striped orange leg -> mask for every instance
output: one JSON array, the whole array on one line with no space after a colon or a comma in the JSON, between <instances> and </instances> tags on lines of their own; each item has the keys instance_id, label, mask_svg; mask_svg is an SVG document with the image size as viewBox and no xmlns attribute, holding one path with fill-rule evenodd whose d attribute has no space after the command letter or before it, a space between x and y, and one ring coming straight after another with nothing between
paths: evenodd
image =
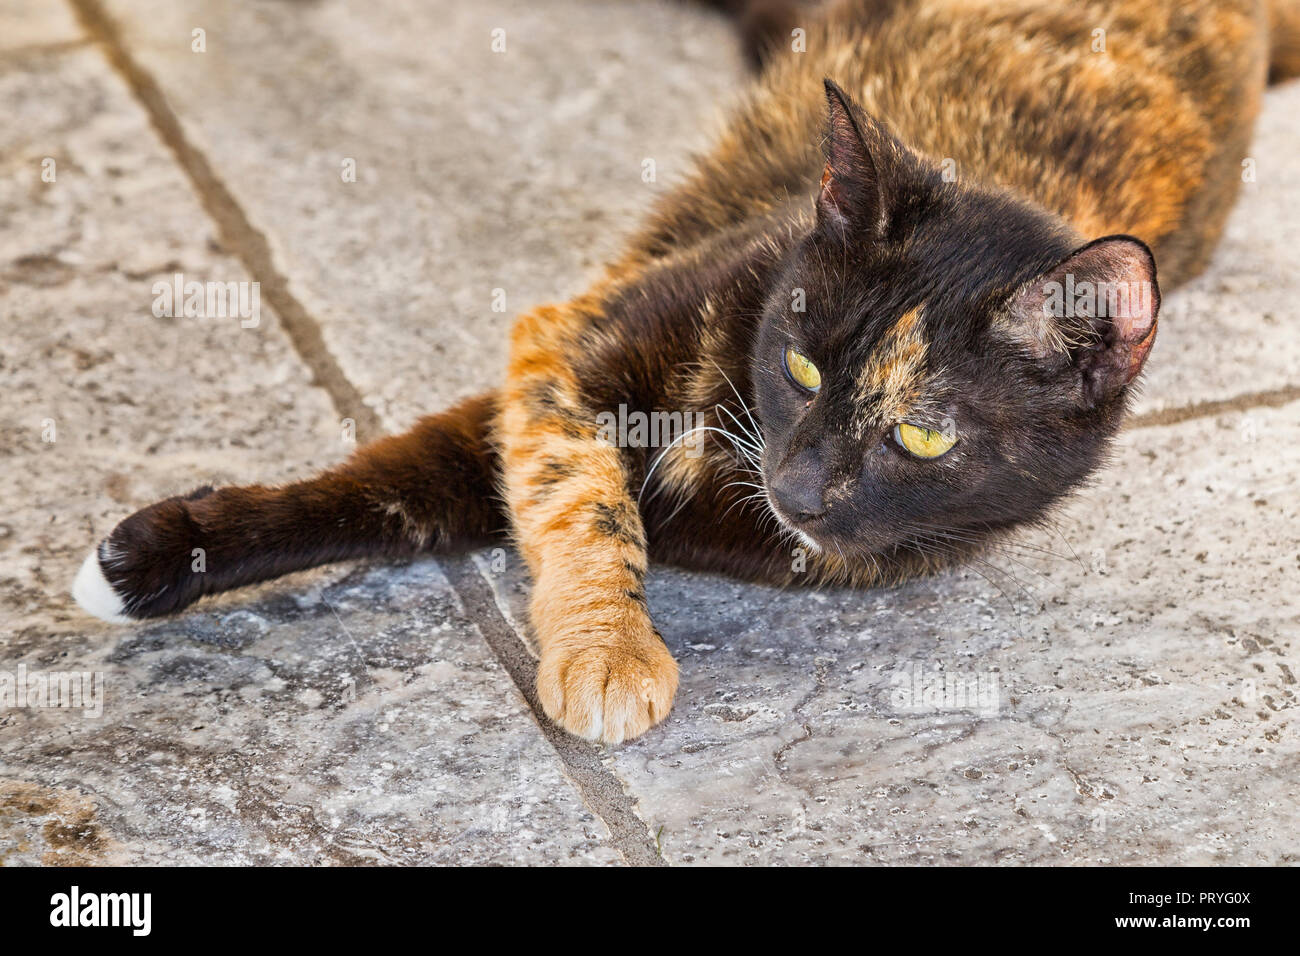
<instances>
[{"instance_id":1,"label":"striped orange leg","mask_svg":"<svg viewBox=\"0 0 1300 956\"><path fill-rule=\"evenodd\" d=\"M547 714L568 731L588 739L615 744L638 735L667 716L677 687L677 666L651 622L643 590L647 561L645 535L621 450L598 442L595 416L584 411L575 377L566 364L568 337L582 319L576 306L538 309L520 319L515 327L500 429L506 495L519 545L533 575L530 619L542 655L537 676L539 697Z\"/></svg>"}]
</instances>

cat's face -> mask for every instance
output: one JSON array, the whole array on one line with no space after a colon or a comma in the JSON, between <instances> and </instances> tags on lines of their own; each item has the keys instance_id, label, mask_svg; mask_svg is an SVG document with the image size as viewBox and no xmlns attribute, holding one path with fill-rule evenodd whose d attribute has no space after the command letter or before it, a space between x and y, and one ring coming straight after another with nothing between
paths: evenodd
<instances>
[{"instance_id":1,"label":"cat's face","mask_svg":"<svg viewBox=\"0 0 1300 956\"><path fill-rule=\"evenodd\" d=\"M1080 247L1066 228L1046 214L1001 196L973 191L944 180L828 85L831 116L828 165L818 202L818 226L792 254L768 301L750 370L764 439L763 475L769 501L780 520L813 547L851 554L880 554L899 544L965 542L990 530L1036 519L1098 466L1121 420L1129 389L1153 342L1159 298L1150 251L1136 239L1116 236Z\"/></svg>"}]
</instances>

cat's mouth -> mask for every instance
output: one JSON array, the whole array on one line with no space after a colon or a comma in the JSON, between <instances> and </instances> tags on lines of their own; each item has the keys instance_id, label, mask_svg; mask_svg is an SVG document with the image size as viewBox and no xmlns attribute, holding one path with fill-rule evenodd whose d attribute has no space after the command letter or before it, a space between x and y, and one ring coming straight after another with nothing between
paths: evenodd
<instances>
[{"instance_id":1,"label":"cat's mouth","mask_svg":"<svg viewBox=\"0 0 1300 956\"><path fill-rule=\"evenodd\" d=\"M793 535L802 547L814 554L833 552L845 557L856 555L865 557L876 552L881 544L874 534L865 533L861 522L856 520L842 494L833 491L829 497L823 490L821 481L795 479L778 469L772 474L765 466L761 474L762 494L768 509L783 530Z\"/></svg>"},{"instance_id":2,"label":"cat's mouth","mask_svg":"<svg viewBox=\"0 0 1300 956\"><path fill-rule=\"evenodd\" d=\"M800 520L792 519L773 498L771 491L765 488L765 495L769 508L782 527L796 536L802 544L809 548L813 553L821 553L827 546L813 534L813 530L820 521L819 517L804 518Z\"/></svg>"},{"instance_id":3,"label":"cat's mouth","mask_svg":"<svg viewBox=\"0 0 1300 956\"><path fill-rule=\"evenodd\" d=\"M775 481L765 468L761 476L762 495L767 507L783 529L791 533L806 547L814 553L819 553L828 547L818 536L817 531L826 532L817 526L823 524L824 512L813 514L807 501L802 502L795 496L784 490L780 481Z\"/></svg>"},{"instance_id":4,"label":"cat's mouth","mask_svg":"<svg viewBox=\"0 0 1300 956\"><path fill-rule=\"evenodd\" d=\"M806 532L797 528L793 528L792 530L802 543L808 547L814 553L820 553L824 548L816 539Z\"/></svg>"},{"instance_id":5,"label":"cat's mouth","mask_svg":"<svg viewBox=\"0 0 1300 956\"><path fill-rule=\"evenodd\" d=\"M803 515L796 519L791 517L768 491L766 495L768 507L784 530L794 535L801 545L815 555L825 552L838 554L842 558L870 560L899 543L897 539L881 539L869 529L856 525L847 529L843 525L844 515L825 514L815 515Z\"/></svg>"}]
</instances>

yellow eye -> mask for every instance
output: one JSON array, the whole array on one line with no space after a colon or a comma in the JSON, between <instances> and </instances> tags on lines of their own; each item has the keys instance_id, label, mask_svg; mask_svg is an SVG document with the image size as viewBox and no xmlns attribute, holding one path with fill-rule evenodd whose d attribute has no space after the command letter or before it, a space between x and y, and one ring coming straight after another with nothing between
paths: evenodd
<instances>
[{"instance_id":1,"label":"yellow eye","mask_svg":"<svg viewBox=\"0 0 1300 956\"><path fill-rule=\"evenodd\" d=\"M910 453L920 458L930 459L939 457L951 449L956 441L956 435L946 435L940 431L905 423L900 423L895 426L894 437L898 444Z\"/></svg>"},{"instance_id":2,"label":"yellow eye","mask_svg":"<svg viewBox=\"0 0 1300 956\"><path fill-rule=\"evenodd\" d=\"M820 373L814 364L806 357L790 346L785 350L785 360L786 368L793 381L801 387L812 392L817 392L821 385L821 378Z\"/></svg>"}]
</instances>

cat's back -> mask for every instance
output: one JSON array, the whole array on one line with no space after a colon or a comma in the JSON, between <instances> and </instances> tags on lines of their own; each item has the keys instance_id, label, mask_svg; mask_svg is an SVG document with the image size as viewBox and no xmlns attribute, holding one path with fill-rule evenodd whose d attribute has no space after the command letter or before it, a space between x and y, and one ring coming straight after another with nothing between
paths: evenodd
<instances>
[{"instance_id":1,"label":"cat's back","mask_svg":"<svg viewBox=\"0 0 1300 956\"><path fill-rule=\"evenodd\" d=\"M1267 75L1267 9L1263 0L1136 0L1063 3L1046 0L841 0L803 37L795 36L790 52L778 54L691 178L661 205L636 247L657 255L813 189L823 162L819 144L824 115L823 78L833 78L909 145L926 154L957 180L1006 187L1061 215L1086 237L1126 231L1147 239L1157 251L1165 279L1180 281L1202 268L1236 194L1240 169Z\"/></svg>"},{"instance_id":2,"label":"cat's back","mask_svg":"<svg viewBox=\"0 0 1300 956\"><path fill-rule=\"evenodd\" d=\"M1144 237L1157 251L1165 277L1173 283L1202 268L1232 203L1268 72L1267 9L1259 0L1136 0L1072 3L1025 0L925 0L891 18L878 33L875 57L869 45L859 59L864 104L894 125L902 138L941 162L950 160L953 174L1008 187L1062 215L1086 238L1126 231ZM847 4L843 14L852 18L852 9L874 6L864 2Z\"/></svg>"}]
</instances>

